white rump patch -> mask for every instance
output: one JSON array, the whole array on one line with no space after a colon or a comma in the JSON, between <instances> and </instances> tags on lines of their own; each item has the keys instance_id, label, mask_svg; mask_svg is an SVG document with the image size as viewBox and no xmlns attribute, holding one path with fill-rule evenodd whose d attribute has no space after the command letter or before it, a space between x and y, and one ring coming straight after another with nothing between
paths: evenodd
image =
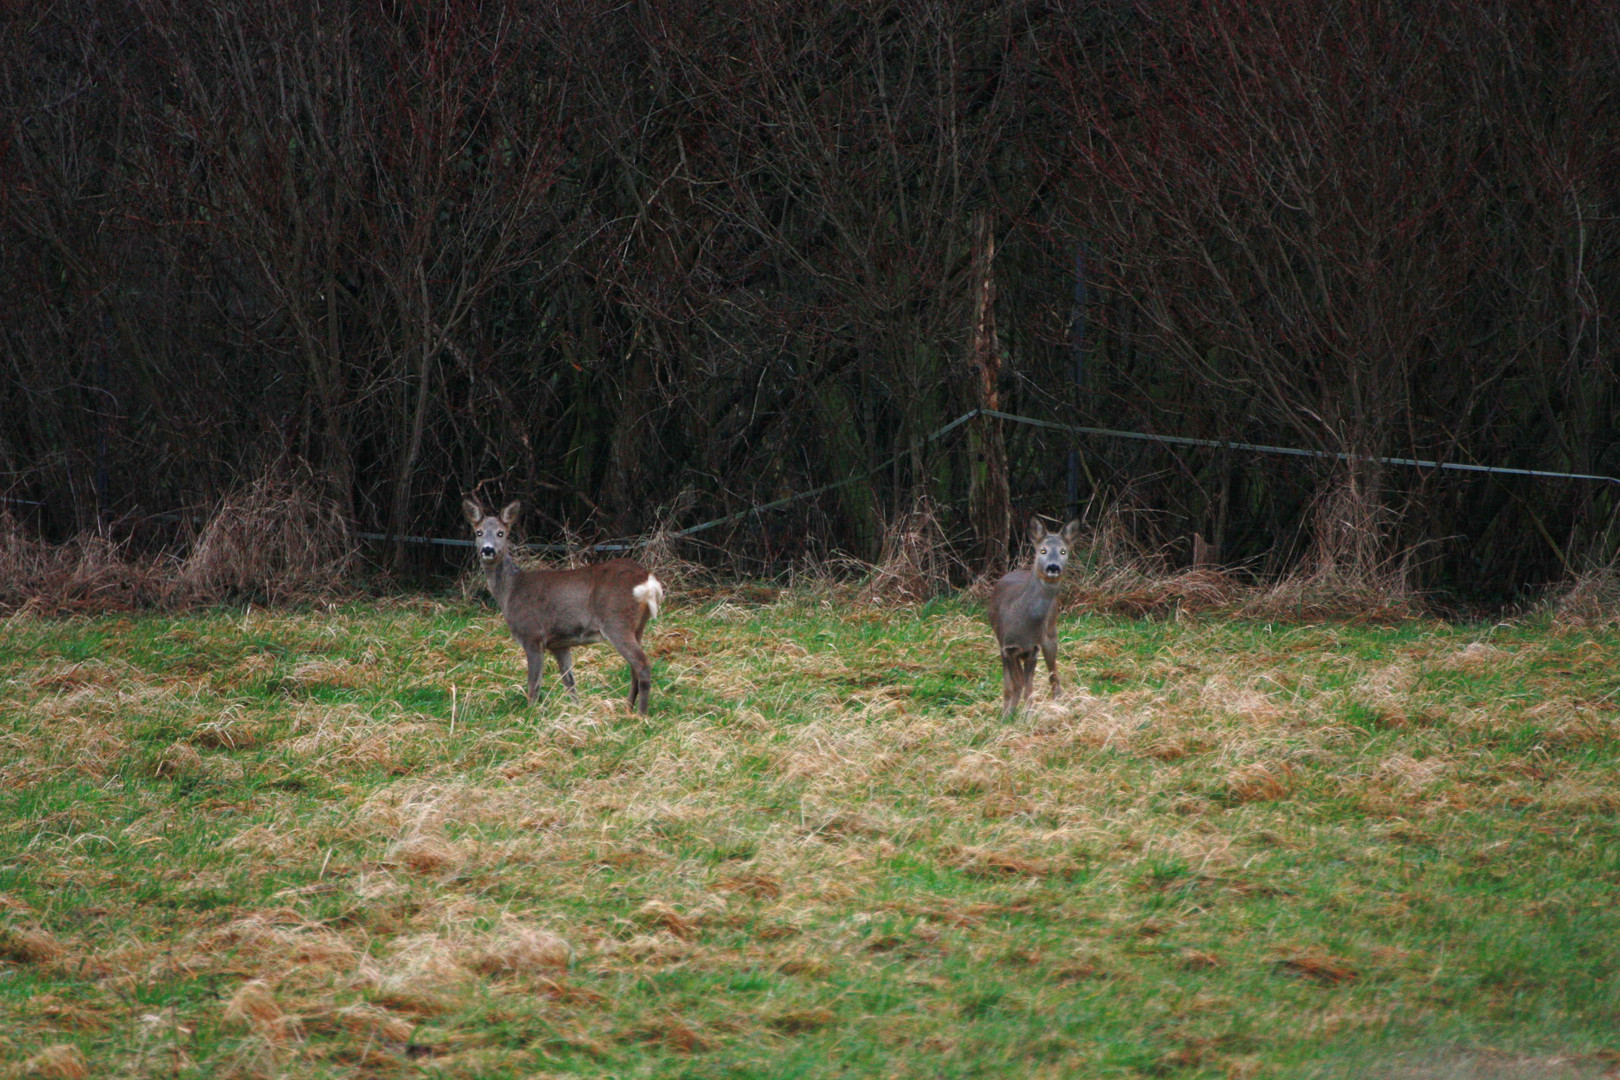
<instances>
[{"instance_id":1,"label":"white rump patch","mask_svg":"<svg viewBox=\"0 0 1620 1080\"><path fill-rule=\"evenodd\" d=\"M664 594L664 588L655 576L649 574L645 582L635 587L632 591L632 595L649 609L649 617L657 617L660 603Z\"/></svg>"}]
</instances>

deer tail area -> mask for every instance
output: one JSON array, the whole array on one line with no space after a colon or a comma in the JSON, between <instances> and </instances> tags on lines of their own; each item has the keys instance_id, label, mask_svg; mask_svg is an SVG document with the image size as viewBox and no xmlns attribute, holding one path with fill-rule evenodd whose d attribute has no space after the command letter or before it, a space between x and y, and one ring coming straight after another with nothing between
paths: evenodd
<instances>
[{"instance_id":1,"label":"deer tail area","mask_svg":"<svg viewBox=\"0 0 1620 1080\"><path fill-rule=\"evenodd\" d=\"M649 574L645 582L633 588L632 593L635 599L647 607L649 618L656 617L664 594L664 587L655 576Z\"/></svg>"}]
</instances>

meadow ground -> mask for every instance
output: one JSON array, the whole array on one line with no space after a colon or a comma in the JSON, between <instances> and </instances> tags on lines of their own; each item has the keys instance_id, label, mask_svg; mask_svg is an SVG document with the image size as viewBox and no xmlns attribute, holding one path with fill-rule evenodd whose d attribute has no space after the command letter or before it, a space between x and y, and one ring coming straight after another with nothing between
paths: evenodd
<instances>
[{"instance_id":1,"label":"meadow ground","mask_svg":"<svg viewBox=\"0 0 1620 1080\"><path fill-rule=\"evenodd\" d=\"M976 605L955 600L881 610L825 588L673 597L647 636L656 666L651 717L627 713L625 665L604 645L579 653L580 702L562 695L552 669L539 709L524 706L520 654L488 603L399 599L304 611L229 610L0 622L0 1076L1208 1077L1581 1078L1613 1075L1620 1060L1620 637L1608 631L1409 622L1387 627L1070 615L1061 626L1066 692L1003 724L992 642Z\"/></svg>"}]
</instances>

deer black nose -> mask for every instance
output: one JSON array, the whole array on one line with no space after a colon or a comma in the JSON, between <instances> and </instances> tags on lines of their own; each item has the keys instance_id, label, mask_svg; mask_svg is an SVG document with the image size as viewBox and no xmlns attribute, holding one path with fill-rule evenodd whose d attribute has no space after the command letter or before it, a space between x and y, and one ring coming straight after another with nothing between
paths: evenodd
<instances>
[{"instance_id":1,"label":"deer black nose","mask_svg":"<svg viewBox=\"0 0 1620 1080\"><path fill-rule=\"evenodd\" d=\"M486 558L494 557L495 549L492 544L487 544L482 547L481 552L482 556Z\"/></svg>"}]
</instances>

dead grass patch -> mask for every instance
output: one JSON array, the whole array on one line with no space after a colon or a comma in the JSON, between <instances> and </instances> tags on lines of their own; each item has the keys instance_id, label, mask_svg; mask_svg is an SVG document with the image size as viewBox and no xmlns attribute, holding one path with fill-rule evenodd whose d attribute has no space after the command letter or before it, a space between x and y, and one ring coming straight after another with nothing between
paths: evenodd
<instances>
[{"instance_id":1,"label":"dead grass patch","mask_svg":"<svg viewBox=\"0 0 1620 1080\"><path fill-rule=\"evenodd\" d=\"M364 1039L395 1043L405 1043L409 1041L417 1026L414 1022L373 1003L360 1002L340 1008L331 1013L331 1018L344 1029Z\"/></svg>"},{"instance_id":2,"label":"dead grass patch","mask_svg":"<svg viewBox=\"0 0 1620 1080\"><path fill-rule=\"evenodd\" d=\"M1395 551L1393 539L1396 522L1393 511L1380 501L1375 481L1352 468L1340 481L1319 496L1311 513L1310 545L1299 568L1245 598L1238 604L1237 613L1248 618L1293 620L1356 619L1379 623L1400 622L1417 616L1422 610L1410 581L1411 552Z\"/></svg>"},{"instance_id":3,"label":"dead grass patch","mask_svg":"<svg viewBox=\"0 0 1620 1080\"><path fill-rule=\"evenodd\" d=\"M860 603L885 605L919 603L950 591L953 575L960 579L970 576L966 567L955 554L940 525L938 509L928 497L922 497L908 510L888 522L884 530L879 557L856 594Z\"/></svg>"},{"instance_id":4,"label":"dead grass patch","mask_svg":"<svg viewBox=\"0 0 1620 1080\"><path fill-rule=\"evenodd\" d=\"M54 1044L44 1048L24 1061L21 1068L21 1074L26 1077L36 1077L42 1080L85 1080L92 1075L89 1062L79 1047L69 1044Z\"/></svg>"},{"instance_id":5,"label":"dead grass patch","mask_svg":"<svg viewBox=\"0 0 1620 1080\"><path fill-rule=\"evenodd\" d=\"M431 725L394 721L379 721L359 705L302 704L291 714L291 730L277 745L286 756L329 768L372 767L393 771L400 770L409 747L437 728Z\"/></svg>"},{"instance_id":6,"label":"dead grass patch","mask_svg":"<svg viewBox=\"0 0 1620 1080\"><path fill-rule=\"evenodd\" d=\"M469 951L464 962L472 970L484 975L524 974L559 975L567 971L574 950L562 937L541 928L512 922Z\"/></svg>"},{"instance_id":7,"label":"dead grass patch","mask_svg":"<svg viewBox=\"0 0 1620 1080\"><path fill-rule=\"evenodd\" d=\"M1297 776L1296 768L1287 762L1261 761L1241 766L1230 771L1223 780L1224 793L1232 801L1239 804L1276 801L1286 798L1292 793Z\"/></svg>"},{"instance_id":8,"label":"dead grass patch","mask_svg":"<svg viewBox=\"0 0 1620 1080\"><path fill-rule=\"evenodd\" d=\"M303 1027L298 1017L288 1015L282 1008L270 984L261 979L252 979L242 984L231 996L224 1008L222 1018L227 1025L236 1025L249 1030L272 1044L281 1044L303 1037Z\"/></svg>"},{"instance_id":9,"label":"dead grass patch","mask_svg":"<svg viewBox=\"0 0 1620 1080\"><path fill-rule=\"evenodd\" d=\"M1573 629L1600 629L1620 626L1620 561L1590 567L1573 575L1568 581L1552 589L1541 605L1556 626Z\"/></svg>"},{"instance_id":10,"label":"dead grass patch","mask_svg":"<svg viewBox=\"0 0 1620 1080\"><path fill-rule=\"evenodd\" d=\"M1438 660L1435 665L1438 669L1471 672L1483 671L1501 667L1512 662L1513 656L1509 651L1485 642L1474 641Z\"/></svg>"},{"instance_id":11,"label":"dead grass patch","mask_svg":"<svg viewBox=\"0 0 1620 1080\"><path fill-rule=\"evenodd\" d=\"M1275 969L1284 974L1306 979L1324 985L1334 985L1350 982L1360 977L1358 970L1346 960L1316 949L1304 949L1278 958L1274 963Z\"/></svg>"},{"instance_id":12,"label":"dead grass patch","mask_svg":"<svg viewBox=\"0 0 1620 1080\"><path fill-rule=\"evenodd\" d=\"M250 913L196 939L199 957L227 956L233 966L277 981L296 971L306 978L316 970L343 971L354 967L358 956L355 946L340 933L310 921L292 909L272 909Z\"/></svg>"},{"instance_id":13,"label":"dead grass patch","mask_svg":"<svg viewBox=\"0 0 1620 1080\"><path fill-rule=\"evenodd\" d=\"M0 961L24 965L50 965L59 961L66 955L66 949L53 935L39 928L0 925Z\"/></svg>"},{"instance_id":14,"label":"dead grass patch","mask_svg":"<svg viewBox=\"0 0 1620 1080\"><path fill-rule=\"evenodd\" d=\"M417 874L436 876L445 876L457 871L467 862L467 856L462 847L440 836L418 834L402 840L391 847L388 856L390 860L396 861Z\"/></svg>"},{"instance_id":15,"label":"dead grass patch","mask_svg":"<svg viewBox=\"0 0 1620 1080\"><path fill-rule=\"evenodd\" d=\"M169 595L183 603L215 603L228 598L261 599L273 603L333 596L348 588L347 580L358 551L337 503L321 493L311 471L300 467L290 473L266 472L222 498L176 573Z\"/></svg>"},{"instance_id":16,"label":"dead grass patch","mask_svg":"<svg viewBox=\"0 0 1620 1080\"><path fill-rule=\"evenodd\" d=\"M1028 854L1014 849L1000 849L977 847L948 851L945 856L946 863L971 876L990 877L1001 876L1039 878L1068 876L1077 871L1078 865L1074 860L1064 856L1040 856Z\"/></svg>"},{"instance_id":17,"label":"dead grass patch","mask_svg":"<svg viewBox=\"0 0 1620 1080\"><path fill-rule=\"evenodd\" d=\"M1221 611L1245 595L1245 590L1228 571L1214 567L1193 567L1177 571L1131 568L1093 573L1084 578L1074 591L1069 607L1139 618L1176 615L1181 613Z\"/></svg>"},{"instance_id":18,"label":"dead grass patch","mask_svg":"<svg viewBox=\"0 0 1620 1080\"><path fill-rule=\"evenodd\" d=\"M127 546L95 532L84 532L61 544L49 544L27 533L5 505L0 505L0 610L24 616L44 616L101 611L129 610L156 603L163 595L170 570L169 561L156 557L144 558L132 555Z\"/></svg>"}]
</instances>

